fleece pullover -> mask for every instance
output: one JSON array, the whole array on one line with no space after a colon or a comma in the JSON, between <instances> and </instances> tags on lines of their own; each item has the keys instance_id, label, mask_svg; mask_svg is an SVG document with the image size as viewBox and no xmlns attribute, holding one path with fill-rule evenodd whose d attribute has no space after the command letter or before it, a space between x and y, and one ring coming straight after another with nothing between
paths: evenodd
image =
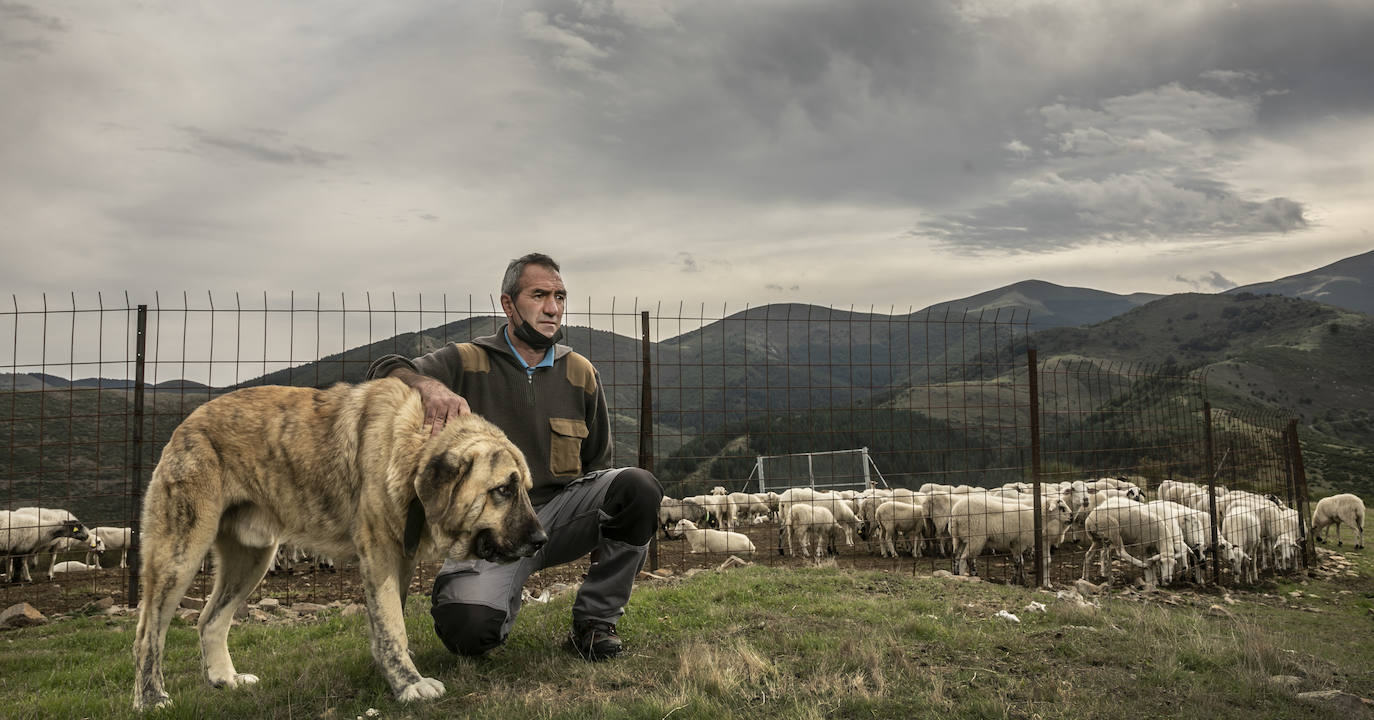
<instances>
[{"instance_id":1,"label":"fleece pullover","mask_svg":"<svg viewBox=\"0 0 1374 720\"><path fill-rule=\"evenodd\" d=\"M382 357L369 366L368 379L385 377L398 367L406 367L442 382L467 401L471 409L503 430L510 440L523 451L533 476L532 503L537 507L543 505L569 483L588 472L609 467L613 455L608 409L599 374L589 360L564 345L554 345L552 366L542 365L527 369L509 347L503 326L496 334L478 338L470 343L452 343L412 360L395 354Z\"/></svg>"}]
</instances>

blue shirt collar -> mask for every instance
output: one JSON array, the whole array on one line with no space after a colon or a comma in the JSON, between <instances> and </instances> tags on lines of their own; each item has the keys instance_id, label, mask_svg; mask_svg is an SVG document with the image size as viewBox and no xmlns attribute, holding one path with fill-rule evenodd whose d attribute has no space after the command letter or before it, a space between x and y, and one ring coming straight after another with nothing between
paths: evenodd
<instances>
[{"instance_id":1,"label":"blue shirt collar","mask_svg":"<svg viewBox=\"0 0 1374 720\"><path fill-rule=\"evenodd\" d=\"M535 368L550 367L554 366L554 357L556 346L550 346L546 351L544 358L536 365L532 367L525 361L523 357L514 347L509 336L509 325L502 331L502 335L511 351L514 356L527 373L532 373Z\"/></svg>"}]
</instances>

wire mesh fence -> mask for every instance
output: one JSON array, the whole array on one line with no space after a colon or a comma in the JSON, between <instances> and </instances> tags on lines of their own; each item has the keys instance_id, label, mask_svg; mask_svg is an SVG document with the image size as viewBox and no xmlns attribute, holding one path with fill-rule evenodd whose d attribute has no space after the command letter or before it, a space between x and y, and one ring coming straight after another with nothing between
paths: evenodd
<instances>
[{"instance_id":1,"label":"wire mesh fence","mask_svg":"<svg viewBox=\"0 0 1374 720\"><path fill-rule=\"evenodd\" d=\"M896 313L782 304L713 313L588 301L567 307L565 341L597 366L610 405L616 465L639 464L656 472L668 496L650 564L681 569L716 564L731 555L782 566L826 560L839 566L966 571L1005 581L1058 582L1104 574L1233 582L1250 567L1291 567L1306 554L1306 493L1294 420L1273 411L1211 407L1203 373L1174 365L1147 367L1080 357L1037 358L1025 313ZM315 387L362 380L371 362L388 353L411 357L496 332L504 320L494 301L358 296L217 297L209 293L136 306L126 298L20 302L0 314L0 331L11 337L9 357L0 361L0 507L69 510L86 528L137 529L140 494L172 430L197 406L232 389L269 384ZM108 548L99 571L55 562L97 560L78 547L59 553L11 542L8 530L3 603L56 594L75 601L96 594L134 598L137 578ZM281 567L260 590L292 601L356 597L359 586L351 569L284 552ZM1100 528L1111 507L1139 500L1179 505L1121 510L1115 535ZM412 587L426 588L435 568L427 564ZM31 564L33 584L16 582ZM1100 564L1104 543L1112 561Z\"/></svg>"}]
</instances>

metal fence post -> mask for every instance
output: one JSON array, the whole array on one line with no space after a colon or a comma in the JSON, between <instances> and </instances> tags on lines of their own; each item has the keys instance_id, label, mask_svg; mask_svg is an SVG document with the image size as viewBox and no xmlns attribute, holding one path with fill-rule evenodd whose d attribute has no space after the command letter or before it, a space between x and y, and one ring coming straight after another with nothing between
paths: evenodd
<instances>
[{"instance_id":1,"label":"metal fence post","mask_svg":"<svg viewBox=\"0 0 1374 720\"><path fill-rule=\"evenodd\" d=\"M138 592L140 575L141 531L140 522L143 490L142 485L143 431L144 423L147 304L137 305L137 318L134 397L130 494L131 506L134 510L131 526L129 554L133 557L129 565L128 607L138 606L139 598Z\"/></svg>"},{"instance_id":2,"label":"metal fence post","mask_svg":"<svg viewBox=\"0 0 1374 720\"><path fill-rule=\"evenodd\" d=\"M1213 424L1210 401L1204 400L1203 406L1204 424L1204 451L1206 463L1208 498L1208 510L1211 520L1211 546L1212 550L1211 565L1211 571L1213 584L1220 584L1220 564L1217 557L1219 545L1219 520L1216 507L1216 478L1221 469L1214 466Z\"/></svg>"},{"instance_id":3,"label":"metal fence post","mask_svg":"<svg viewBox=\"0 0 1374 720\"><path fill-rule=\"evenodd\" d=\"M1042 498L1042 469L1039 407L1038 370L1037 353L1034 348L1027 348L1031 453L1031 464L1033 491L1033 518L1036 543L1033 556L1035 560L1035 582L1038 587L1048 587L1048 556L1047 549L1048 539L1044 537Z\"/></svg>"},{"instance_id":4,"label":"metal fence post","mask_svg":"<svg viewBox=\"0 0 1374 720\"><path fill-rule=\"evenodd\" d=\"M649 311L641 311L641 348L642 362L641 385L641 407L639 427L638 467L653 473L653 453L652 449L653 435L652 388L650 346L650 332ZM651 541L649 551L650 569L657 569L659 565L658 532L655 532Z\"/></svg>"},{"instance_id":5,"label":"metal fence post","mask_svg":"<svg viewBox=\"0 0 1374 720\"><path fill-rule=\"evenodd\" d=\"M1310 516L1310 507L1304 466L1301 450L1297 419L1290 419L1286 433L1291 457L1295 501L1298 511L1300 533L1303 538L1303 561L1305 567L1311 567L1316 561L1314 539L1311 535L1307 520Z\"/></svg>"}]
</instances>

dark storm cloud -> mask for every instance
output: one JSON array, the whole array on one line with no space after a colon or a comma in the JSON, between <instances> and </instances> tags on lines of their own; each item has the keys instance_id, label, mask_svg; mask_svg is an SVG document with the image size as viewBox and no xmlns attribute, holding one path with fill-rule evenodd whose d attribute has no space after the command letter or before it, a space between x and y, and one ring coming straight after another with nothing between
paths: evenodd
<instances>
[{"instance_id":1,"label":"dark storm cloud","mask_svg":"<svg viewBox=\"0 0 1374 720\"><path fill-rule=\"evenodd\" d=\"M1203 186L1150 172L1105 177L1069 179L1053 174L1014 183L1011 199L988 204L966 214L952 213L924 224L912 234L937 238L954 251L1053 251L1095 243L1145 240L1164 241L1192 240L1261 233L1283 233L1306 226L1302 204L1282 197L1259 201L1245 200L1214 179Z\"/></svg>"}]
</instances>

